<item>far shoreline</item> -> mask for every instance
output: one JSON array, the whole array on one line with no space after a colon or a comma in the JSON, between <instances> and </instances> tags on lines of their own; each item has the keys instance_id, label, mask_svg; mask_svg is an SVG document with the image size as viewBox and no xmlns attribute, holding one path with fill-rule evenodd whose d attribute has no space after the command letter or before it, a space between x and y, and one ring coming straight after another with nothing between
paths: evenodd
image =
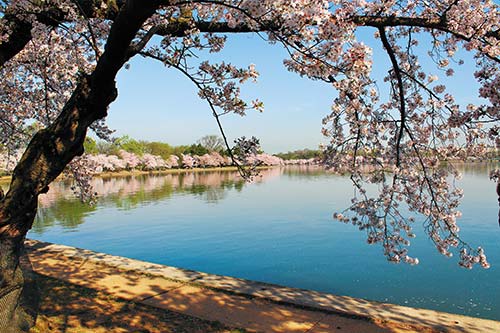
<instances>
[{"instance_id":1,"label":"far shoreline","mask_svg":"<svg viewBox=\"0 0 500 333\"><path fill-rule=\"evenodd\" d=\"M210 167L202 168L198 167L192 168L176 168L157 170L134 170L106 171L92 175L93 177L102 178L128 177L132 176L149 175L183 174L186 173L214 172L219 171L227 172L232 171L238 171L238 167L234 166L223 166L219 167ZM477 160L463 161L459 160L445 161L444 166L448 163L453 163L458 165L469 164L494 163L500 163L500 159L486 159L484 160ZM288 164L286 165L273 165L257 166L256 170L263 170L278 167L300 166L315 167L321 167L321 164L309 164L305 165L297 164ZM11 175L0 176L0 184L5 184L11 182ZM55 181L65 181L64 176L60 175Z\"/></svg>"},{"instance_id":2,"label":"far shoreline","mask_svg":"<svg viewBox=\"0 0 500 333\"><path fill-rule=\"evenodd\" d=\"M152 175L175 174L192 173L209 172L224 171L222 172L238 171L238 167L234 166L225 166L221 167L193 168L177 168L158 170L131 170L109 171L104 172L92 175L93 177L100 178L107 178L124 177L146 175ZM0 183L4 184L11 181L11 175L6 175L4 176L0 176ZM275 167L285 167L280 165L274 165L272 166L260 166L256 167L257 170L261 170L268 169ZM54 181L64 181L64 176L60 176Z\"/></svg>"}]
</instances>

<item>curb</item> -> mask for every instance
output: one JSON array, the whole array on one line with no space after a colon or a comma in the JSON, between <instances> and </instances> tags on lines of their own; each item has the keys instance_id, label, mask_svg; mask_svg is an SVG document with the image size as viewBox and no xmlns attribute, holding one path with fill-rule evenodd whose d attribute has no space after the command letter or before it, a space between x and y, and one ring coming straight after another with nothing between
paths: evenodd
<instances>
[{"instance_id":1,"label":"curb","mask_svg":"<svg viewBox=\"0 0 500 333\"><path fill-rule=\"evenodd\" d=\"M377 320L394 322L419 327L424 327L445 332L500 332L500 322L491 320L441 312L431 310L414 308L344 296L340 296L308 290L281 286L277 285L225 276L204 273L191 270L156 264L63 245L49 243L29 239L25 241L26 249L33 254L49 254L56 257L61 256L72 259L80 259L130 272L153 276L237 295L264 300L294 307L339 315L345 317L370 321Z\"/></svg>"}]
</instances>

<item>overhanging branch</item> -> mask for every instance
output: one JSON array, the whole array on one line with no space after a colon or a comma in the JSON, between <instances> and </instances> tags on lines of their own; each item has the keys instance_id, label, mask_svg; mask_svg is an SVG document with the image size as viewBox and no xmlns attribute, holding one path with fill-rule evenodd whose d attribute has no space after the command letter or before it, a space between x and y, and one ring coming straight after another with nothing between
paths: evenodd
<instances>
[{"instance_id":1,"label":"overhanging branch","mask_svg":"<svg viewBox=\"0 0 500 333\"><path fill-rule=\"evenodd\" d=\"M216 22L211 22L194 20L190 21L180 20L171 22L167 25L162 25L156 33L163 36L184 37L186 29L197 28L200 32L215 33L229 33L270 32L280 30L276 22L259 18L252 18L258 21L258 25L240 24L233 27L222 21ZM436 30L451 34L457 38L466 41L470 41L477 37L464 35L450 29L446 21L446 16L431 18L415 17L359 15L350 17L351 22L358 26L363 26L379 28L387 27L410 26ZM1 19L3 24L9 27L12 32L7 40L0 44L0 66L20 52L32 37L31 32L32 25L27 19L23 19L16 13L5 12L5 16ZM111 7L104 11L100 9L103 1L79 0L74 0L82 14L87 18L95 18L100 17L105 19L114 20L119 9L126 2L123 0L116 0L116 7ZM52 6L41 10L36 15L38 21L51 26L56 26L69 18L59 8ZM165 6L202 3L225 6L229 8L228 4L215 1L192 1L173 4L169 1L163 1ZM488 44L487 38L492 38L500 41L500 29L487 32L479 39L481 43ZM498 57L490 57L492 61L500 62ZM234 5L232 9L238 9Z\"/></svg>"},{"instance_id":2,"label":"overhanging branch","mask_svg":"<svg viewBox=\"0 0 500 333\"><path fill-rule=\"evenodd\" d=\"M406 117L406 111L405 94L402 77L398 62L394 51L388 39L384 28L379 26L379 30L382 43L390 59L398 85L398 98L400 106L399 109L401 120L399 131L398 130L396 141L396 166L400 168L400 153L401 143L403 136L405 127Z\"/></svg>"}]
</instances>

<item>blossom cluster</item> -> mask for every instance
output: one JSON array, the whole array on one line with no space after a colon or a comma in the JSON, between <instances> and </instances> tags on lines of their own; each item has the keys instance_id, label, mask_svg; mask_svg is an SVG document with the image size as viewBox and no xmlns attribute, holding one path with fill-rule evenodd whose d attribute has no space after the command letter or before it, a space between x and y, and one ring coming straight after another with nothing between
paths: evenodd
<instances>
[{"instance_id":1,"label":"blossom cluster","mask_svg":"<svg viewBox=\"0 0 500 333\"><path fill-rule=\"evenodd\" d=\"M12 172L17 164L21 157L21 151L17 151L12 153L8 151L7 152L1 153L0 154L0 172L7 173L12 173Z\"/></svg>"},{"instance_id":2,"label":"blossom cluster","mask_svg":"<svg viewBox=\"0 0 500 333\"><path fill-rule=\"evenodd\" d=\"M72 162L70 170L79 178L93 174L97 174L105 172L109 172L129 170L142 170L147 171L177 168L189 169L194 168L207 168L214 167L233 166L233 161L229 157L223 156L216 152L208 153L200 156L196 155L183 154L179 157L174 154L165 159L160 156L145 153L141 156L122 150L120 150L118 155L96 154L97 155L86 154ZM309 165L318 164L319 160L315 159L284 160L278 157L264 153L248 155L246 163L262 166L301 165ZM18 153L13 155L4 154L0 154L0 171L10 174L22 155Z\"/></svg>"}]
</instances>

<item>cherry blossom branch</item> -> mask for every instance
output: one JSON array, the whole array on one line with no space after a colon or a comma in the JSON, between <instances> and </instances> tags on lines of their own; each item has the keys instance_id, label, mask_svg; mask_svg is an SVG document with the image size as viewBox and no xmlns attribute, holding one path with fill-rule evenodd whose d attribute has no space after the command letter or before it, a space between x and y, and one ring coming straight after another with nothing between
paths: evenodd
<instances>
[{"instance_id":1,"label":"cherry blossom branch","mask_svg":"<svg viewBox=\"0 0 500 333\"><path fill-rule=\"evenodd\" d=\"M469 42L476 39L474 35L468 36L459 32L455 31L448 27L447 20L443 19L443 17L433 18L405 17L392 16L388 17L368 16L353 16L352 21L356 24L362 26L366 26L378 28L393 27L417 27L431 29L451 34L452 35L461 40ZM500 41L500 33L499 29L494 31L489 31L484 34L484 37L495 39L497 42ZM491 55L487 52L484 52L484 47L479 47L479 50L483 52L490 60L500 63L500 57ZM483 38L481 40L482 43L492 45L488 41Z\"/></svg>"},{"instance_id":2,"label":"cherry blossom branch","mask_svg":"<svg viewBox=\"0 0 500 333\"><path fill-rule=\"evenodd\" d=\"M150 52L142 51L138 54L159 61L179 71L195 85L203 96L207 103L213 115L216 120L218 127L223 139L227 152L233 163L236 166L239 173L245 180L251 179L251 172L248 172L246 168L240 164L234 155L230 146L219 116L213 103L212 102L210 97L206 94L205 89L201 83L195 78L184 68L183 68L177 64L170 61L166 57L161 57Z\"/></svg>"},{"instance_id":3,"label":"cherry blossom branch","mask_svg":"<svg viewBox=\"0 0 500 333\"><path fill-rule=\"evenodd\" d=\"M472 36L467 36L456 32L450 29L447 25L447 21L440 17L433 18L417 17L389 16L352 16L351 18L354 23L361 26L367 26L379 28L388 27L401 27L399 26L416 27L434 29L452 34L461 39L469 41L474 37ZM500 40L500 33L499 29L494 31L485 32L485 37L489 37Z\"/></svg>"},{"instance_id":4,"label":"cherry blossom branch","mask_svg":"<svg viewBox=\"0 0 500 333\"><path fill-rule=\"evenodd\" d=\"M401 116L400 121L401 121L396 143L396 166L400 168L400 149L404 131L406 119L406 113L405 94L402 77L397 59L395 54L388 40L386 35L385 28L379 26L379 31L382 43L387 52L393 67L394 73L396 77L398 85L398 90L400 106L399 111Z\"/></svg>"},{"instance_id":5,"label":"cherry blossom branch","mask_svg":"<svg viewBox=\"0 0 500 333\"><path fill-rule=\"evenodd\" d=\"M433 188L434 186L431 181L428 175L427 170L428 169L424 162L420 152L416 146L417 145L413 145L413 149L418 158L422 171L424 175L423 179L427 185L427 188L431 196L431 202L435 209L439 212L441 211L441 207L439 205L436 194ZM443 221L447 227L449 233L463 245L472 250L472 247L464 241L461 238L454 230L453 226L445 220ZM414 140L413 136L410 130L406 127L406 131L410 138ZM437 245L436 241L431 238L436 245ZM427 217L430 219L430 216Z\"/></svg>"},{"instance_id":6,"label":"cherry blossom branch","mask_svg":"<svg viewBox=\"0 0 500 333\"><path fill-rule=\"evenodd\" d=\"M7 39L0 43L0 68L8 61L20 52L32 38L33 19L37 22L53 27L57 26L64 22L68 22L75 21L75 17L69 16L67 12L58 7L56 2L47 3L42 1L38 6L36 11L30 13L25 10L21 11L7 6L4 16L0 18L0 25L8 28L10 32ZM86 19L95 18L99 18L111 20L115 19L119 10L126 2L125 0L113 0L114 6L110 6L105 10L101 10L101 6L106 2L103 0L70 0L77 5L81 13Z\"/></svg>"},{"instance_id":7,"label":"cherry blossom branch","mask_svg":"<svg viewBox=\"0 0 500 333\"><path fill-rule=\"evenodd\" d=\"M94 51L97 61L100 57L100 51L98 45L96 36L94 32L94 30L90 22L89 18L80 4L77 0L71 0L75 5L78 9L81 14L84 18L87 26L87 28L91 36L92 40L93 41L89 44L91 45Z\"/></svg>"},{"instance_id":8,"label":"cherry blossom branch","mask_svg":"<svg viewBox=\"0 0 500 333\"><path fill-rule=\"evenodd\" d=\"M252 20L259 24L259 28L243 24L233 27L224 22L205 22L201 21L185 22L170 25L159 30L160 35L181 36L189 24L203 32L224 33L256 32L261 31L278 31L279 27L276 22L263 20L254 17L239 6L221 1L188 1L178 2L164 1L165 5L174 6L200 4L209 4L222 6L242 13ZM449 33L462 40L470 41L475 37L465 35L450 29L447 25L446 15L434 18L391 16L355 15L348 18L357 26L386 27L411 26L432 29ZM15 15L7 14L2 19L3 23L10 26L12 31L8 40L0 44L0 66L20 51L31 38L31 22L27 20L21 20ZM116 1L116 8L110 8L103 14L98 10L101 3L85 0L71 0L78 4L86 18L101 17L112 20L116 15L116 10L122 6L125 1ZM69 19L56 7L49 7L40 11L37 15L38 21L49 25L56 25L63 21ZM500 30L485 32L484 37L500 40ZM499 58L485 53L492 61L500 62ZM481 41L488 44L486 40Z\"/></svg>"}]
</instances>

